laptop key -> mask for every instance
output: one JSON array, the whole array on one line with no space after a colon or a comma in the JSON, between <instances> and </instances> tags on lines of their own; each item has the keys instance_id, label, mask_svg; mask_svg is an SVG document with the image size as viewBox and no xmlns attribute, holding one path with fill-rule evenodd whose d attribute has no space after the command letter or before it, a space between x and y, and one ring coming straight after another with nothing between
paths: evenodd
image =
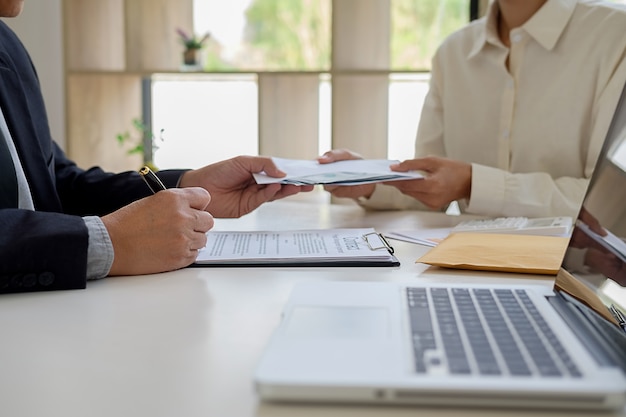
<instances>
[{"instance_id":1,"label":"laptop key","mask_svg":"<svg viewBox=\"0 0 626 417\"><path fill-rule=\"evenodd\" d=\"M497 347L503 359L510 374L516 376L530 376L532 373L507 324L490 290L477 289L473 291L477 301L494 339L497 343Z\"/></svg>"},{"instance_id":2,"label":"laptop key","mask_svg":"<svg viewBox=\"0 0 626 417\"><path fill-rule=\"evenodd\" d=\"M478 366L479 373L487 375L497 375L501 374L501 370L494 355L489 341L485 332L472 298L468 289L455 289L452 290L454 299L458 310L463 322L468 340Z\"/></svg>"},{"instance_id":3,"label":"laptop key","mask_svg":"<svg viewBox=\"0 0 626 417\"><path fill-rule=\"evenodd\" d=\"M516 290L516 293L524 306L546 338L565 367L570 375L577 378L582 377L582 374L566 350L556 336L543 317L539 312L526 292L522 290Z\"/></svg>"},{"instance_id":4,"label":"laptop key","mask_svg":"<svg viewBox=\"0 0 626 417\"><path fill-rule=\"evenodd\" d=\"M432 288L431 293L436 315L438 320L449 372L453 374L467 374L471 373L471 368L464 349L463 342L449 296L448 290L444 288Z\"/></svg>"},{"instance_id":5,"label":"laptop key","mask_svg":"<svg viewBox=\"0 0 626 417\"><path fill-rule=\"evenodd\" d=\"M436 349L436 344L429 307L428 299L425 288L407 288L407 297L409 309L415 365L415 371L419 373L425 373L427 370L425 355L426 351ZM431 359L428 363L433 363Z\"/></svg>"},{"instance_id":6,"label":"laptop key","mask_svg":"<svg viewBox=\"0 0 626 417\"><path fill-rule=\"evenodd\" d=\"M496 292L498 299L509 316L519 337L520 337L539 373L543 376L562 376L561 372L539 335L515 296L511 290L497 290Z\"/></svg>"},{"instance_id":7,"label":"laptop key","mask_svg":"<svg viewBox=\"0 0 626 417\"><path fill-rule=\"evenodd\" d=\"M430 366L440 366L443 359L451 374L470 374L476 371L480 374L498 376L504 373L503 364L510 375L524 377L531 376L534 372L547 377L561 377L564 371L573 376L580 377L581 373L557 338L524 291L452 288L408 288L407 292L416 372L425 374ZM445 358L429 355L427 351L436 351L438 338L441 342ZM476 369L472 369L470 358L475 362ZM529 367L529 359L534 366Z\"/></svg>"}]
</instances>

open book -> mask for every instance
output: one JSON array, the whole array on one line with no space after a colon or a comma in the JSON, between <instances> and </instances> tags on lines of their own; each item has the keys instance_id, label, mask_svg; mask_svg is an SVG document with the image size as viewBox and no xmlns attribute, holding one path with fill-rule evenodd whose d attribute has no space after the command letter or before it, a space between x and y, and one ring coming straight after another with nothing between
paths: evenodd
<instances>
[{"instance_id":1,"label":"open book","mask_svg":"<svg viewBox=\"0 0 626 417\"><path fill-rule=\"evenodd\" d=\"M346 229L279 231L214 231L207 233L207 245L199 251L194 266L362 266L400 266L398 261L393 254L393 250L384 238L372 228L350 228Z\"/></svg>"}]
</instances>

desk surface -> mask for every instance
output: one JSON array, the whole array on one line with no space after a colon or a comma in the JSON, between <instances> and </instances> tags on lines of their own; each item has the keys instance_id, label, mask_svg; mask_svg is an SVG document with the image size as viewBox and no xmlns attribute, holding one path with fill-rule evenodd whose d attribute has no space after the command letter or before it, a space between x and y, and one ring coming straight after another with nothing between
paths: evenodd
<instances>
[{"instance_id":1,"label":"desk surface","mask_svg":"<svg viewBox=\"0 0 626 417\"><path fill-rule=\"evenodd\" d=\"M508 416L543 415L513 410L474 410L404 407L281 405L260 403L255 394L252 379L254 369L267 340L280 319L282 307L294 283L307 280L432 281L532 282L552 286L551 280L536 276L491 274L433 269L414 262L427 248L417 245L393 241L401 268L189 268L175 272L146 276L110 278L90 283L85 291L4 295L0 298L0 413L5 416L94 417L100 416L167 417L323 416L432 416ZM215 230L278 230L341 227L375 227L380 231L453 226L460 218L441 214L409 212L367 212L353 205L315 204L293 198L266 204L255 212L240 219L216 220ZM562 417L572 414L552 412L545 415ZM607 414L599 416L626 416L626 413Z\"/></svg>"}]
</instances>

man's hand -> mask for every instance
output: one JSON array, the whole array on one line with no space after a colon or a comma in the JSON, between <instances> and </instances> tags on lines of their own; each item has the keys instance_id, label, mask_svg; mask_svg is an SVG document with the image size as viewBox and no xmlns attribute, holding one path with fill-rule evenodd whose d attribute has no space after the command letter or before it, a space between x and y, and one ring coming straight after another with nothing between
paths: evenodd
<instances>
[{"instance_id":1,"label":"man's hand","mask_svg":"<svg viewBox=\"0 0 626 417\"><path fill-rule=\"evenodd\" d=\"M186 172L181 179L179 187L201 187L209 191L211 195L211 202L207 208L215 217L230 218L240 217L252 211L264 203L290 196L302 191L312 191L314 186L301 186L274 184L258 185L251 174L264 171L268 176L280 178L285 176L284 172L280 171L268 157L239 156L234 158L209 165L200 169Z\"/></svg>"},{"instance_id":2,"label":"man's hand","mask_svg":"<svg viewBox=\"0 0 626 417\"><path fill-rule=\"evenodd\" d=\"M207 191L200 188L189 188L187 189L172 189L161 191L152 196L134 202L101 218L109 234L114 250L114 260L109 275L130 275L156 273L178 269L195 262L198 250L206 245L206 232L212 228L214 223L213 217L205 210L211 199Z\"/></svg>"},{"instance_id":3,"label":"man's hand","mask_svg":"<svg viewBox=\"0 0 626 417\"><path fill-rule=\"evenodd\" d=\"M472 175L471 164L449 159L437 157L427 157L405 161L391 166L392 171L405 172L413 170L425 172L425 179L393 181L383 183L396 187L403 193L420 201L428 207L434 209L440 209L446 207L450 202L461 199L469 199L471 194L471 181Z\"/></svg>"},{"instance_id":4,"label":"man's hand","mask_svg":"<svg viewBox=\"0 0 626 417\"><path fill-rule=\"evenodd\" d=\"M374 184L362 184L364 185L346 186L335 186L325 185L324 189L329 192L335 197L356 199L360 197L369 198L374 192L376 185ZM325 164L345 160L349 160L364 159L361 155L346 149L330 150L316 159L321 164Z\"/></svg>"}]
</instances>

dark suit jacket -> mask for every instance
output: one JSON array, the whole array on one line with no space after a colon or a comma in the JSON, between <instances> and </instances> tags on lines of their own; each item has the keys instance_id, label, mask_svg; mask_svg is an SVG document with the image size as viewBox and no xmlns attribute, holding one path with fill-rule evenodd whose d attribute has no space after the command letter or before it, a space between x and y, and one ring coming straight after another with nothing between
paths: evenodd
<instances>
[{"instance_id":1,"label":"dark suit jacket","mask_svg":"<svg viewBox=\"0 0 626 417\"><path fill-rule=\"evenodd\" d=\"M88 240L88 231L81 216L107 214L135 200L149 195L150 191L136 172L129 172L118 174L107 173L97 167L85 170L78 167L70 160L51 138L47 117L37 75L27 52L17 37L4 23L0 21L0 107L4 114L10 133L15 144L31 190L36 211L16 209L0 209L0 293L85 288ZM168 187L174 187L182 171L160 171L159 176Z\"/></svg>"}]
</instances>

